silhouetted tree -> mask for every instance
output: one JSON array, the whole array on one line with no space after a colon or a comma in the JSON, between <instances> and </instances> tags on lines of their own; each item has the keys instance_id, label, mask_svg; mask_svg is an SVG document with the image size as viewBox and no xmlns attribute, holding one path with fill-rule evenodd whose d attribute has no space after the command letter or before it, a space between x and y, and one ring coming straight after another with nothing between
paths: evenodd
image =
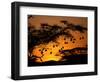
<instances>
[{"instance_id":1,"label":"silhouetted tree","mask_svg":"<svg viewBox=\"0 0 100 82\"><path fill-rule=\"evenodd\" d=\"M80 25L75 25L71 23L69 23L69 22L65 20L61 20L60 22L64 24L64 26L60 26L56 24L52 25L50 25L47 23L41 23L40 25L40 29L37 30L35 26L31 27L28 27L28 48L30 53L31 53L34 47L35 46L41 44L47 43L51 41L55 41L56 43L56 39L61 35L64 35L66 38L63 40L66 40L67 37L68 39L69 37L71 42L72 40L72 43L75 43L75 39L76 40L70 32L69 30L73 31L77 31L81 33L83 33L88 29L84 27L83 27ZM63 51L64 47L62 47L59 51L59 52ZM42 61L41 57L35 57L35 56L32 58L40 58L41 62ZM44 55L43 52L44 51L41 51L42 57ZM65 42L63 43L67 44L69 43L65 41ZM82 36L80 40L85 38L83 37ZM33 16L28 16L29 18ZM53 47L55 47L54 44ZM49 53L52 54L52 52Z\"/></svg>"}]
</instances>

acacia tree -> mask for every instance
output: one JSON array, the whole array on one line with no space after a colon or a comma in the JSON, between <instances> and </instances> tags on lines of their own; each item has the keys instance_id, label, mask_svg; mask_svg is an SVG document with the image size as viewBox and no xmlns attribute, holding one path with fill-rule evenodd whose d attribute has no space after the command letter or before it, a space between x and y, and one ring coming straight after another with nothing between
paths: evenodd
<instances>
[{"instance_id":1,"label":"acacia tree","mask_svg":"<svg viewBox=\"0 0 100 82\"><path fill-rule=\"evenodd\" d=\"M70 32L70 30L73 31L77 31L81 33L83 33L88 29L80 25L75 25L71 23L69 23L69 22L65 20L64 20L59 21L63 24L65 25L60 26L56 24L52 25L50 25L47 23L41 23L40 29L39 30L35 29L35 25L34 27L28 27L28 45L29 53L31 53L34 47L35 46L41 44L47 43L51 41L52 41L56 42L56 38L60 36L60 35L64 35L66 38L70 38L70 41L74 40L73 43L74 43L76 39L74 37ZM42 55L43 57L43 54Z\"/></svg>"}]
</instances>

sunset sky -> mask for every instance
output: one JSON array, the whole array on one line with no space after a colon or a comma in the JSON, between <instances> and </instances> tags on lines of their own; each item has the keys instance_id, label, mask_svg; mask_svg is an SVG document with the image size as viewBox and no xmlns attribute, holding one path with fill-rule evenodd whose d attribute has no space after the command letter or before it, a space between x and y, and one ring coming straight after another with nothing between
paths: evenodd
<instances>
[{"instance_id":1,"label":"sunset sky","mask_svg":"<svg viewBox=\"0 0 100 82\"><path fill-rule=\"evenodd\" d=\"M83 32L85 33L80 33L79 31L75 31L69 30L69 31L73 36L74 38L72 40L68 38L64 37L66 36L60 35L56 40L56 42L51 41L48 43L42 44L35 46L32 52L32 54L34 54L36 56L41 57L42 55L40 51L42 48L46 48L45 49L43 52L44 57L43 55L42 60L43 62L47 61L52 60L58 61L62 58L63 54L60 54L59 51L63 46L63 50L72 49L78 47L87 47L87 31ZM62 27L66 26L64 24L59 21L64 20L69 21L67 22L75 25L80 25L84 27L85 28L87 28L87 23L88 19L85 17L75 17L59 16L42 16L34 15L28 19L28 27L33 27L35 29L40 30L41 28L41 23L48 23L50 25L57 25ZM40 62L42 61L38 58L37 57L36 62Z\"/></svg>"}]
</instances>

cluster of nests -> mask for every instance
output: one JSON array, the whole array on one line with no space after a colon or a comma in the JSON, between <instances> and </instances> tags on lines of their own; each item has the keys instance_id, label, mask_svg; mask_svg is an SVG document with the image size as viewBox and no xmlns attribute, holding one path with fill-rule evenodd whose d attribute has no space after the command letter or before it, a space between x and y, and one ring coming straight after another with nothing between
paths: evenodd
<instances>
[{"instance_id":1,"label":"cluster of nests","mask_svg":"<svg viewBox=\"0 0 100 82\"><path fill-rule=\"evenodd\" d=\"M61 35L63 35L68 38L72 38L70 39L74 38L72 34L71 34L69 30L76 31L80 31L78 32L85 33L83 32L87 30L88 29L79 25L75 25L71 23L68 23L68 21L62 20L63 21L59 21L64 24L64 26L60 26L55 24L56 25L50 25L46 23L42 23L40 28L42 28L38 30L33 27L28 27L28 48L30 48L36 45L44 43L47 43L51 41L56 41L56 38L60 36ZM85 38L83 37L79 38L81 39ZM67 42L64 43L67 44ZM74 44L74 41L73 42Z\"/></svg>"},{"instance_id":2,"label":"cluster of nests","mask_svg":"<svg viewBox=\"0 0 100 82\"><path fill-rule=\"evenodd\" d=\"M39 51L40 51L42 56L40 57L44 56L43 55L44 50L45 52L49 49L43 48L39 49ZM72 41L72 43L76 43L75 42L76 39L74 38L70 38L70 41ZM62 46L59 50L60 53L64 50L64 46ZM59 45L57 43L56 45L52 45L52 48L58 47ZM68 41L67 43L66 38L64 38L64 42L65 40L64 44L68 44ZM84 36L83 36L79 38L80 40L84 39ZM49 53L52 54L52 51Z\"/></svg>"}]
</instances>

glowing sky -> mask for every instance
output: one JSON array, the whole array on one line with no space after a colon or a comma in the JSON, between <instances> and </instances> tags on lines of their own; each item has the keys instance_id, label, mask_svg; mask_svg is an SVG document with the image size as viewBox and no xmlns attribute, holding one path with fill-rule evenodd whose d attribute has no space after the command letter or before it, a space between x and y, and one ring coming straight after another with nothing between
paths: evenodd
<instances>
[{"instance_id":1,"label":"glowing sky","mask_svg":"<svg viewBox=\"0 0 100 82\"><path fill-rule=\"evenodd\" d=\"M72 41L68 38L66 38L66 37L62 35L60 36L56 39L57 43L56 43L52 41L48 42L50 43L42 44L35 46L34 50L32 51L32 55L33 54L38 57L42 57L41 58L43 62L51 60L59 61L62 57L64 55L59 53L59 48L60 50L63 46L63 50L72 49L78 47L86 47L87 45L87 31L83 32L85 33L81 33L78 31L71 31L70 29L70 32L74 37ZM47 24L52 25L56 24L60 26L64 26L64 24L59 21L64 20L65 20L69 22L70 23L74 24L75 25L80 25L84 27L85 28L87 28L87 21L88 21L86 17L68 17L64 16L66 17L62 16L64 17L60 16L36 16L36 15L28 19L28 26L34 27L36 29L41 29L40 24L41 23L49 23ZM40 51L42 48L46 48L45 49L43 52L43 56L44 54L43 58L42 55ZM36 62L41 62L40 58L38 58L37 57Z\"/></svg>"}]
</instances>

